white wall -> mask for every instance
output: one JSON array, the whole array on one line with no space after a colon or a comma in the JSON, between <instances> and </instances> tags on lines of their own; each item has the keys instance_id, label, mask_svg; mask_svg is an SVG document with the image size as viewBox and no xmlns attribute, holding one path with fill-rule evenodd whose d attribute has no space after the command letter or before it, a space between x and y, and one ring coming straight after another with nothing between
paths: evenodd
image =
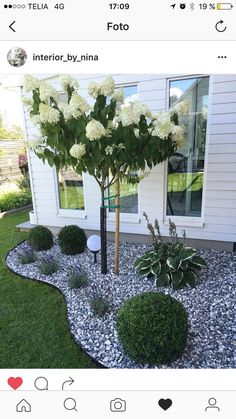
<instances>
[{"instance_id":1,"label":"white wall","mask_svg":"<svg viewBox=\"0 0 236 419\"><path fill-rule=\"evenodd\" d=\"M236 75L211 75L210 80L210 106L206 154L205 177L205 188L203 202L203 214L201 219L194 219L178 217L176 224L180 226L180 231L184 227L189 238L236 242ZM31 171L35 202L35 213L38 224L54 226L62 226L74 223L88 229L99 229L99 209L100 199L99 192L96 182L88 175L84 174L85 212L66 210L60 211L58 203L55 170L44 164L31 152ZM142 182L139 187L139 214L128 215L122 214L121 231L130 233L147 234L146 223L142 216L143 211L146 211L151 219L158 218L161 223L163 234L168 234L168 221L164 215L165 211L164 205L166 194L165 190L166 178L166 165L162 164L153 169L151 175ZM167 86L168 78L181 77L180 75L113 75L117 84L138 83L139 100L147 104L152 111L166 110L168 98ZM87 84L91 79L102 80L104 76L100 75L77 75L80 86L80 94L86 97L87 93ZM30 139L35 132L26 113L26 121L28 138ZM47 75L48 81L59 90L59 78ZM113 213L108 216L108 231L114 231Z\"/></svg>"}]
</instances>

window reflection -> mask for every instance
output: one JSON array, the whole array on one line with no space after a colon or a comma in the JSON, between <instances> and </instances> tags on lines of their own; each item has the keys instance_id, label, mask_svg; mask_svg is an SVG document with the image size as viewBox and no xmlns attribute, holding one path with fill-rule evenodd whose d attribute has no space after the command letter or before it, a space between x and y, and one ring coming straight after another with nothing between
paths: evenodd
<instances>
[{"instance_id":1,"label":"window reflection","mask_svg":"<svg viewBox=\"0 0 236 419\"><path fill-rule=\"evenodd\" d=\"M208 105L209 79L208 77L190 79L170 81L170 96L169 98L170 108L175 106L179 103L188 100L190 107L189 115L180 118L180 124L185 126L185 139L178 149L168 160L167 211L167 215L201 217L202 199L202 194L204 178L204 168Z\"/></svg>"},{"instance_id":2,"label":"window reflection","mask_svg":"<svg viewBox=\"0 0 236 419\"><path fill-rule=\"evenodd\" d=\"M83 181L82 176L77 175L72 169L68 168L61 170L58 174L59 193L60 209L71 209L84 210L84 202L83 185Z\"/></svg>"},{"instance_id":3,"label":"window reflection","mask_svg":"<svg viewBox=\"0 0 236 419\"><path fill-rule=\"evenodd\" d=\"M120 199L121 203L120 210L121 213L138 213L138 184L133 185L123 181L120 184ZM138 97L138 92L137 85L124 86L122 87L124 91L125 103L131 103L137 101ZM116 191L115 185L112 185L109 189L109 196L115 195ZM115 199L110 199L110 206L109 211L114 212L116 208L111 208L115 206ZM133 176L136 176L135 172Z\"/></svg>"}]
</instances>

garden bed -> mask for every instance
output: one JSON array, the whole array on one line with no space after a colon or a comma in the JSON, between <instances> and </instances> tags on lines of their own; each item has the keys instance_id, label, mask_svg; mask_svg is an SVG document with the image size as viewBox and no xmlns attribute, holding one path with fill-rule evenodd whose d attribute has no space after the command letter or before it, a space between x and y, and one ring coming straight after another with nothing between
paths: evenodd
<instances>
[{"instance_id":1,"label":"garden bed","mask_svg":"<svg viewBox=\"0 0 236 419\"><path fill-rule=\"evenodd\" d=\"M120 276L115 275L112 271L113 265L108 266L110 272L106 275L100 275L99 262L93 265L93 255L87 250L82 254L74 256L67 256L62 254L56 240L54 245L50 250L38 252L38 260L32 264L26 265L19 264L18 254L24 249L26 243L22 243L9 252L6 260L8 267L16 273L30 279L41 281L55 286L66 296L68 320L73 337L84 349L90 356L103 365L110 368L148 368L148 365L139 365L132 361L124 354L115 329L117 311L127 299L144 292L157 290L152 280L148 280L138 276L133 266L136 259L144 254L148 247L141 244L135 244L121 243L120 248L121 259L120 264ZM208 267L201 272L196 288L187 288L177 291L165 288L159 288L158 291L171 295L183 304L187 311L189 319L189 334L186 348L181 358L171 363L168 367L173 368L236 368L236 314L235 310L236 292L236 257L230 253L207 250L203 250L198 253L207 260ZM68 275L72 266L79 267L87 273L89 281L88 288L71 290L68 286ZM95 290L110 300L110 310L102 317L95 316L90 304L90 299ZM59 271L49 276L41 274L38 269L40 258L49 254L59 259L60 267ZM108 261L114 261L114 243L108 242ZM167 365L160 365L156 368L167 368Z\"/></svg>"}]
</instances>

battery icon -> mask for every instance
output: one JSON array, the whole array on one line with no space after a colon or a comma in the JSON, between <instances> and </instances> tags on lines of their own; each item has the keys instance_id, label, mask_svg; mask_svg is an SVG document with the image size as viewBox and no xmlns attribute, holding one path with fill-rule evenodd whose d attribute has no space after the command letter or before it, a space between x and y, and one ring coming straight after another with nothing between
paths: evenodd
<instances>
[{"instance_id":1,"label":"battery icon","mask_svg":"<svg viewBox=\"0 0 236 419\"><path fill-rule=\"evenodd\" d=\"M233 7L234 6L230 3L217 3L217 9L220 10L231 10Z\"/></svg>"}]
</instances>

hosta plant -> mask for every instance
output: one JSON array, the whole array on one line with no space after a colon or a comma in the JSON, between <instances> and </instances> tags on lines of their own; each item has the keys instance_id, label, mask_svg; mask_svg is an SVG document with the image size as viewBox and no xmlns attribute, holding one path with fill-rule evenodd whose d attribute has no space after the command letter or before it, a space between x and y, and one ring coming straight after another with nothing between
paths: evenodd
<instances>
[{"instance_id":1,"label":"hosta plant","mask_svg":"<svg viewBox=\"0 0 236 419\"><path fill-rule=\"evenodd\" d=\"M158 221L155 219L155 227L152 226L145 214L148 222L148 226L153 238L153 249L147 252L141 257L136 260L135 266L141 276L148 277L154 277L157 287L171 286L175 290L182 288L188 285L192 287L196 286L197 272L207 265L204 259L197 255L197 250L187 246L179 241L174 223L170 222L170 231L171 241L164 243L160 233ZM155 229L157 230L158 236L155 235Z\"/></svg>"}]
</instances>

